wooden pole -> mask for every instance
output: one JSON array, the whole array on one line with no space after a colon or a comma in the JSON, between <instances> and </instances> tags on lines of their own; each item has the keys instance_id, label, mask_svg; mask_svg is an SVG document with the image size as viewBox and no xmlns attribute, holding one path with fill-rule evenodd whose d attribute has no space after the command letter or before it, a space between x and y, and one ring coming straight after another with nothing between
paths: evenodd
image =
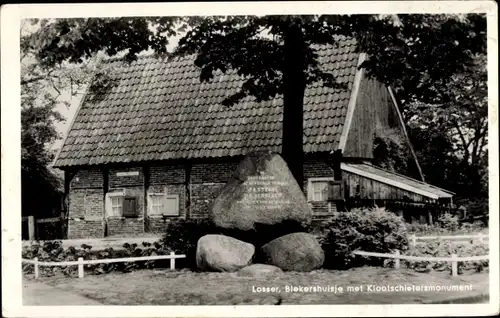
<instances>
[{"instance_id":1,"label":"wooden pole","mask_svg":"<svg viewBox=\"0 0 500 318\"><path fill-rule=\"evenodd\" d=\"M412 234L411 237L412 245L415 246L416 246L416 238L415 234Z\"/></svg>"},{"instance_id":2,"label":"wooden pole","mask_svg":"<svg viewBox=\"0 0 500 318\"><path fill-rule=\"evenodd\" d=\"M171 258L170 259L170 268L171 270L175 270L175 258L173 257ZM173 250L171 253L170 251L170 256L175 256L175 252Z\"/></svg>"},{"instance_id":3,"label":"wooden pole","mask_svg":"<svg viewBox=\"0 0 500 318\"><path fill-rule=\"evenodd\" d=\"M450 255L452 256L452 276L457 276L458 274L458 266L457 255L455 254Z\"/></svg>"},{"instance_id":4,"label":"wooden pole","mask_svg":"<svg viewBox=\"0 0 500 318\"><path fill-rule=\"evenodd\" d=\"M84 268L83 259L84 258L80 257L78 259L78 276L79 278L83 278L84 276Z\"/></svg>"},{"instance_id":5,"label":"wooden pole","mask_svg":"<svg viewBox=\"0 0 500 318\"><path fill-rule=\"evenodd\" d=\"M34 216L28 216L28 224L29 240L31 241L35 240L35 221Z\"/></svg>"},{"instance_id":6,"label":"wooden pole","mask_svg":"<svg viewBox=\"0 0 500 318\"><path fill-rule=\"evenodd\" d=\"M395 269L399 269L400 267L400 260L399 255L400 257L400 251L398 250L397 249L395 253L397 257L396 259L395 257Z\"/></svg>"},{"instance_id":7,"label":"wooden pole","mask_svg":"<svg viewBox=\"0 0 500 318\"><path fill-rule=\"evenodd\" d=\"M39 277L39 264L38 257L35 257L34 260L35 261L34 266L34 271L35 279L38 279Z\"/></svg>"}]
</instances>

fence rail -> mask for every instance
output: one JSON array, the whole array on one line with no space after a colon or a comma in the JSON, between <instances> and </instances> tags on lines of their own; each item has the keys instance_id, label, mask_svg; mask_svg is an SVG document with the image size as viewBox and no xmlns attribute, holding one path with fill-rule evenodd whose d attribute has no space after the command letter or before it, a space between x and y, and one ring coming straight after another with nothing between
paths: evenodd
<instances>
[{"instance_id":1,"label":"fence rail","mask_svg":"<svg viewBox=\"0 0 500 318\"><path fill-rule=\"evenodd\" d=\"M175 259L184 258L187 256L183 254L176 255L175 252L172 252L168 255L163 255L149 256L137 257L121 258L107 259L85 260L81 257L76 261L52 262L40 262L36 256L33 260L27 259L22 259L22 262L29 264L33 264L35 266L34 275L35 273L35 278L39 278L39 266L78 266L78 274L79 278L84 278L84 265L93 264L104 264L124 262L129 262L146 261L155 260L170 259L170 269L175 269Z\"/></svg>"},{"instance_id":2,"label":"fence rail","mask_svg":"<svg viewBox=\"0 0 500 318\"><path fill-rule=\"evenodd\" d=\"M410 237L410 240L413 246L417 245L418 244L422 244L425 242L418 242L418 240L424 241L427 240L436 240L434 239L443 240L468 240L477 241L481 243L485 241L485 240L489 240L489 235L480 233L481 234L467 235L447 235L425 236L417 236L413 233Z\"/></svg>"},{"instance_id":3,"label":"fence rail","mask_svg":"<svg viewBox=\"0 0 500 318\"><path fill-rule=\"evenodd\" d=\"M444 261L452 263L452 276L458 276L458 262L469 261L489 260L489 255L473 256L459 257L455 254L452 254L451 257L431 257L419 256L401 255L399 250L396 250L394 254L378 253L374 252L358 251L353 251L353 254L361 256L377 257L384 258L390 258L395 259L395 268L398 269L400 268L400 260L429 261Z\"/></svg>"}]
</instances>

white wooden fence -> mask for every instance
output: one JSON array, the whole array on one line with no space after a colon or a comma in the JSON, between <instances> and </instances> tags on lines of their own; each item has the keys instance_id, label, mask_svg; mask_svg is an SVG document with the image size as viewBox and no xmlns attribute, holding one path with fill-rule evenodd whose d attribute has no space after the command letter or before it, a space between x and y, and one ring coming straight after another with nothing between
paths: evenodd
<instances>
[{"instance_id":1,"label":"white wooden fence","mask_svg":"<svg viewBox=\"0 0 500 318\"><path fill-rule=\"evenodd\" d=\"M105 259L85 260L81 257L76 261L52 262L40 262L36 256L33 260L26 259L22 259L22 262L30 264L34 264L34 272L35 278L39 278L39 266L78 266L78 277L83 279L84 275L84 265L89 264L98 264L111 263L128 262L145 261L166 259L170 259L170 269L175 270L175 259L181 258L185 258L187 256L183 254L176 255L175 252L172 252L168 255L145 256L141 257L119 258L109 259Z\"/></svg>"},{"instance_id":2,"label":"white wooden fence","mask_svg":"<svg viewBox=\"0 0 500 318\"><path fill-rule=\"evenodd\" d=\"M469 235L453 235L445 236L447 235L427 236L417 236L413 233L410 237L410 241L413 246L415 246L418 244L424 244L424 242L420 242L418 241L434 240L436 239L441 240L460 241L464 241L464 240L482 243L489 239L489 235L480 233L481 234Z\"/></svg>"},{"instance_id":3,"label":"white wooden fence","mask_svg":"<svg viewBox=\"0 0 500 318\"><path fill-rule=\"evenodd\" d=\"M458 262L468 261L489 260L489 255L459 257L458 258L456 254L452 254L451 257L433 257L417 256L401 255L399 250L396 250L394 254L389 254L372 252L360 251L354 251L353 254L363 256L377 257L384 258L390 258L395 259L395 268L398 269L400 268L400 260L428 261L444 261L452 263L452 276L458 276Z\"/></svg>"}]
</instances>

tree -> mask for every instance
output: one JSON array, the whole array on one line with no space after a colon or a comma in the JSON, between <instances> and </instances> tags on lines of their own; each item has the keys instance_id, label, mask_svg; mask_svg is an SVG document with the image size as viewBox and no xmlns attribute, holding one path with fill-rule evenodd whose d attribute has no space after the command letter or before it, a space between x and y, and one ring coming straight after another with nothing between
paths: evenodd
<instances>
[{"instance_id":1,"label":"tree","mask_svg":"<svg viewBox=\"0 0 500 318\"><path fill-rule=\"evenodd\" d=\"M485 46L485 32L481 28L486 18L476 15L413 15L391 16L369 15L332 15L302 16L234 16L194 18L170 18L62 19L46 23L42 31L45 39L31 43L39 49L38 57L43 65L54 65L65 61L78 62L83 57L89 57L102 49L111 56L125 49L127 59L132 59L143 49L165 54L169 36L177 35L189 29L182 37L175 55L197 54L195 64L201 67L200 79L207 82L216 71L226 72L233 69L246 79L240 91L226 100L224 104L231 105L249 95L263 101L282 94L284 99L282 153L297 181L302 185L303 139L303 101L306 85L315 82L321 82L329 87L338 85L333 77L319 68L316 52L317 45L335 44L336 35L354 36L358 41L359 49L369 54L369 60L363 64L370 75L397 88L398 97L405 102L416 98L434 101L441 99L441 83L446 83L449 77L459 71L471 59L471 55Z\"/></svg>"},{"instance_id":2,"label":"tree","mask_svg":"<svg viewBox=\"0 0 500 318\"><path fill-rule=\"evenodd\" d=\"M37 30L40 26L40 22L36 20L24 20L21 29L21 154L22 214L26 216L31 215L38 217L52 217L53 208L58 204L59 197L57 194L61 187L61 178L49 167L54 157L54 151L50 149L50 145L60 137L56 129L55 123L65 120L57 110L58 105L69 105L68 97L81 93L82 88L88 81L91 70L90 63L73 64L69 63L61 63L53 67L44 66L36 56L37 50L29 45L29 40L33 34L37 34Z\"/></svg>"}]
</instances>

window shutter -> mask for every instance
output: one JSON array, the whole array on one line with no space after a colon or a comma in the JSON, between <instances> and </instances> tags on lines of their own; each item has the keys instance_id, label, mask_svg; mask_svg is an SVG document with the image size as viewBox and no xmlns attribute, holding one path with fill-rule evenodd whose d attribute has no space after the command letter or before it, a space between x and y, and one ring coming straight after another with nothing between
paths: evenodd
<instances>
[{"instance_id":1,"label":"window shutter","mask_svg":"<svg viewBox=\"0 0 500 318\"><path fill-rule=\"evenodd\" d=\"M125 197L123 200L123 216L126 217L137 217L137 198L135 197Z\"/></svg>"},{"instance_id":2,"label":"window shutter","mask_svg":"<svg viewBox=\"0 0 500 318\"><path fill-rule=\"evenodd\" d=\"M342 181L330 181L328 184L329 191L327 192L329 193L328 198L330 200L342 200L344 199L343 194L343 190Z\"/></svg>"}]
</instances>

